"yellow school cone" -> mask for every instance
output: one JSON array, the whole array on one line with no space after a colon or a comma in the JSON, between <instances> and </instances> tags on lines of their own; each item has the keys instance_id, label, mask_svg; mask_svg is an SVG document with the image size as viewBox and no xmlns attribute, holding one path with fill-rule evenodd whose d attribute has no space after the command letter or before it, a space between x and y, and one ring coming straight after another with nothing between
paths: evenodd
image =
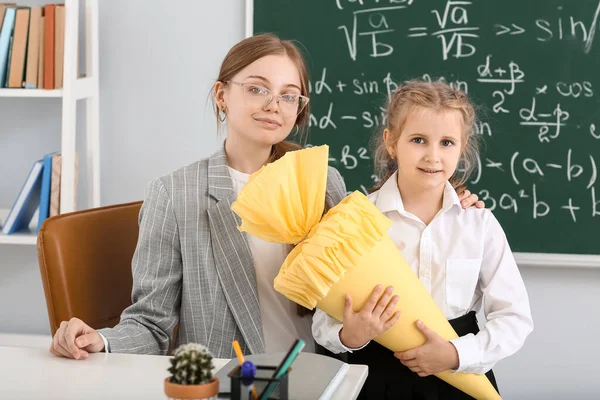
<instances>
[{"instance_id":1,"label":"yellow school cone","mask_svg":"<svg viewBox=\"0 0 600 400\"><path fill-rule=\"evenodd\" d=\"M418 319L448 341L458 336L387 234L391 222L361 192L353 192L321 218L324 208L328 155L328 146L320 146L287 154L279 160L264 167L253 175L231 207L242 219L241 230L268 241L297 244L287 258L274 282L275 289L291 300L310 309L318 307L336 319L343 321L344 295L351 294L356 311L362 307L376 285L392 286L399 299L396 309L403 314L394 326L374 340L393 351L403 351L425 344L425 338L415 325ZM444 372L435 375L476 399L501 399L485 375Z\"/></svg>"}]
</instances>

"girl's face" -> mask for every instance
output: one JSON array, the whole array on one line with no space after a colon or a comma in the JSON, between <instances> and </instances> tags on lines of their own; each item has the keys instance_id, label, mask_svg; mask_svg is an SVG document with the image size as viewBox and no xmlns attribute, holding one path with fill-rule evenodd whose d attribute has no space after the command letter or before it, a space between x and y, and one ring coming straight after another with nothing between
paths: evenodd
<instances>
[{"instance_id":1,"label":"girl's face","mask_svg":"<svg viewBox=\"0 0 600 400\"><path fill-rule=\"evenodd\" d=\"M227 131L228 137L235 136L236 140L257 146L271 146L284 140L290 133L296 121L299 111L305 102L305 98L301 96L301 81L298 69L289 57L283 56L270 55L257 60L242 70L229 81L216 85L217 103L227 109Z\"/></svg>"},{"instance_id":2,"label":"girl's face","mask_svg":"<svg viewBox=\"0 0 600 400\"><path fill-rule=\"evenodd\" d=\"M464 129L462 118L459 112L450 110L442 111L419 107L411 111L396 144L390 143L391 132L387 128L384 132L384 141L389 144L388 150L398 163L398 184L410 191L421 190L443 189L445 183L454 173L457 167L463 145L462 137Z\"/></svg>"}]
</instances>

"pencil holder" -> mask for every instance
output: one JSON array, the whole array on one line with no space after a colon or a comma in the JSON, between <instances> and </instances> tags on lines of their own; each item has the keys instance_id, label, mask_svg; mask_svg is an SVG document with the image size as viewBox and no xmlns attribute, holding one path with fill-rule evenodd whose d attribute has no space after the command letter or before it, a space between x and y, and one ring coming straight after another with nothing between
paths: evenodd
<instances>
[{"instance_id":1,"label":"pencil holder","mask_svg":"<svg viewBox=\"0 0 600 400\"><path fill-rule=\"evenodd\" d=\"M252 386L253 384L259 399L265 389L269 384L273 385L274 389L269 396L267 400L288 400L288 387L289 389L288 379L291 368L282 376L278 379L272 378L277 367L267 366L256 365L256 374L254 378L243 377L241 374L241 367L239 366L232 370L228 375L231 381L231 400L249 400L253 399L252 394Z\"/></svg>"}]
</instances>

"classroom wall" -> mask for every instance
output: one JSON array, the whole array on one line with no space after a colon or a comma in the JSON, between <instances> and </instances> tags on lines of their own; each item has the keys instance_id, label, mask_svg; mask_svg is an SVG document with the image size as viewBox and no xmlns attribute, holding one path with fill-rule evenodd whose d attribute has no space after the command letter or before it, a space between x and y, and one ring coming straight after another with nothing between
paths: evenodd
<instances>
[{"instance_id":1,"label":"classroom wall","mask_svg":"<svg viewBox=\"0 0 600 400\"><path fill-rule=\"evenodd\" d=\"M147 183L154 178L214 153L223 138L217 138L208 95L222 59L230 47L244 36L244 3L240 0L201 1L179 0L168 4L138 0L103 0L99 2L101 155L101 204L106 205L143 199ZM0 174L0 208L10 208L33 161L50 152L60 150L60 99L18 99L0 98L0 171L13 171ZM0 332L48 333L49 329L35 246L0 245ZM79 204L87 204L85 158L80 163ZM85 140L80 129L77 146L80 153L85 155ZM84 127L85 115L79 111L78 126ZM28 5L43 5L45 0L27 0ZM84 110L84 104L80 101L77 108Z\"/></svg>"},{"instance_id":2,"label":"classroom wall","mask_svg":"<svg viewBox=\"0 0 600 400\"><path fill-rule=\"evenodd\" d=\"M101 176L103 205L142 199L147 181L210 154L218 148L220 141L215 138L214 117L206 103L211 84L217 73L219 64L229 47L244 36L244 0L201 1L177 0L168 4L136 0L101 0L100 5ZM596 336L600 326L596 308L600 303L600 269L584 269L529 267L521 270L530 295L535 329L521 352L499 364L495 369L503 397L507 399L593 399L600 391L599 368L600 349ZM3 174L0 180L0 208L10 208L22 182L19 171L28 170L32 159L59 146L60 112L59 102L50 99L20 100L0 99L0 169L15 171L10 175ZM49 333L45 303L34 246L0 246L0 333ZM31 5L43 2L27 1Z\"/></svg>"}]
</instances>

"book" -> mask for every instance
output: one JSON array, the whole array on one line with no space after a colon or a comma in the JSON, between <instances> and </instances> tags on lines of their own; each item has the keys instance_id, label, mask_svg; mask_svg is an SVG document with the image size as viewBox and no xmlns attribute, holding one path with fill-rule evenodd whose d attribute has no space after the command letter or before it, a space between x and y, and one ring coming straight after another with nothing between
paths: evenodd
<instances>
[{"instance_id":1,"label":"book","mask_svg":"<svg viewBox=\"0 0 600 400\"><path fill-rule=\"evenodd\" d=\"M55 216L60 214L60 187L61 179L62 157L60 154L54 154L52 157L52 172L51 183L50 206L50 210L49 217Z\"/></svg>"},{"instance_id":2,"label":"book","mask_svg":"<svg viewBox=\"0 0 600 400\"><path fill-rule=\"evenodd\" d=\"M55 14L56 4L48 4L44 6L45 21L44 24L44 64L43 68L44 74L44 89L54 89L55 87L54 77L55 51Z\"/></svg>"},{"instance_id":3,"label":"book","mask_svg":"<svg viewBox=\"0 0 600 400\"><path fill-rule=\"evenodd\" d=\"M45 61L44 57L45 51L45 23L44 8L42 8L42 16L40 22L40 35L39 44L38 69L37 88L44 89L44 69Z\"/></svg>"},{"instance_id":4,"label":"book","mask_svg":"<svg viewBox=\"0 0 600 400\"><path fill-rule=\"evenodd\" d=\"M14 3L0 3L0 31L2 28L3 22L5 14L7 8L11 7L15 7L17 5Z\"/></svg>"},{"instance_id":5,"label":"book","mask_svg":"<svg viewBox=\"0 0 600 400\"><path fill-rule=\"evenodd\" d=\"M12 56L13 42L13 36L11 36L10 39L8 48L8 52L6 70L5 78L3 82L2 83L2 87L8 87L8 80L10 73L10 65L11 67L10 61Z\"/></svg>"},{"instance_id":6,"label":"book","mask_svg":"<svg viewBox=\"0 0 600 400\"><path fill-rule=\"evenodd\" d=\"M4 87L7 75L9 51L16 15L16 9L11 7L5 9L4 19L0 33L0 87Z\"/></svg>"},{"instance_id":7,"label":"book","mask_svg":"<svg viewBox=\"0 0 600 400\"><path fill-rule=\"evenodd\" d=\"M43 160L38 160L33 165L16 200L12 207L2 228L2 233L7 234L11 234L22 230L27 229L36 211L39 207L41 190L41 180L43 168Z\"/></svg>"},{"instance_id":8,"label":"book","mask_svg":"<svg viewBox=\"0 0 600 400\"><path fill-rule=\"evenodd\" d=\"M10 61L9 74L9 78L7 87L12 88L19 88L23 87L28 38L30 15L30 9L27 7L20 7L16 9L16 14L13 37L12 52Z\"/></svg>"},{"instance_id":9,"label":"book","mask_svg":"<svg viewBox=\"0 0 600 400\"><path fill-rule=\"evenodd\" d=\"M4 17L6 10L7 6L3 4L0 4L0 31L1 31L4 19Z\"/></svg>"},{"instance_id":10,"label":"book","mask_svg":"<svg viewBox=\"0 0 600 400\"><path fill-rule=\"evenodd\" d=\"M55 62L54 86L57 90L63 88L64 50L65 28L65 9L64 5L56 5L55 12L55 54L54 52Z\"/></svg>"},{"instance_id":11,"label":"book","mask_svg":"<svg viewBox=\"0 0 600 400\"><path fill-rule=\"evenodd\" d=\"M39 231L45 219L48 218L50 209L51 184L52 170L52 157L57 153L51 153L45 155L43 159L43 168L41 189L39 209L38 220L38 225L37 229L39 233Z\"/></svg>"},{"instance_id":12,"label":"book","mask_svg":"<svg viewBox=\"0 0 600 400\"><path fill-rule=\"evenodd\" d=\"M326 400L331 397L345 376L349 368L348 364L333 358L313 353L301 352L296 359L289 375L289 400L315 399ZM220 386L219 391L219 398L227 398L231 391L229 373L240 364L237 359L232 359L214 375L219 379ZM272 366L277 366L285 356L284 352L256 354L244 356L246 361L252 361L255 365Z\"/></svg>"},{"instance_id":13,"label":"book","mask_svg":"<svg viewBox=\"0 0 600 400\"><path fill-rule=\"evenodd\" d=\"M24 87L30 89L34 89L38 87L38 78L40 37L40 33L42 13L42 7L31 7L30 17L27 52L27 60L24 84Z\"/></svg>"}]
</instances>

